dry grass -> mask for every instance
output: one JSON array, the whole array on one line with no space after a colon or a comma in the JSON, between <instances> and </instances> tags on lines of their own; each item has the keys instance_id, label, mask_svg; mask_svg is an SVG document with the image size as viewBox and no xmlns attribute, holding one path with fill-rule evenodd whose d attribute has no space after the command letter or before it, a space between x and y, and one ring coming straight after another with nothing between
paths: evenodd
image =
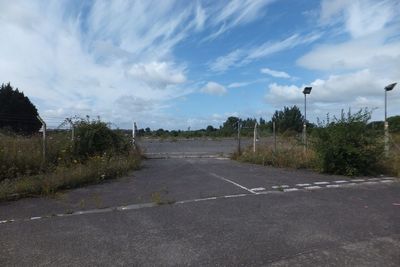
<instances>
[{"instance_id":1,"label":"dry grass","mask_svg":"<svg viewBox=\"0 0 400 267\"><path fill-rule=\"evenodd\" d=\"M72 144L67 133L50 133L48 137L46 162L44 163L42 159L42 141L40 136L26 137L0 135L0 200L33 195L44 195L51 194L59 190L76 187L87 184L100 182L104 180L118 177L126 174L131 170L139 168L141 160L141 154L139 150L132 150L127 153L119 154L115 153L96 156L86 159L75 158L71 152Z\"/></svg>"},{"instance_id":2,"label":"dry grass","mask_svg":"<svg viewBox=\"0 0 400 267\"><path fill-rule=\"evenodd\" d=\"M245 150L239 157L235 154L233 157L241 161L246 162L283 168L293 168L297 169L306 168L315 168L315 154L313 150L309 149L305 152L303 147L296 139L292 138L279 139L276 151L274 149L272 143L265 144L257 149L255 153L250 148Z\"/></svg>"},{"instance_id":3,"label":"dry grass","mask_svg":"<svg viewBox=\"0 0 400 267\"><path fill-rule=\"evenodd\" d=\"M102 157L97 156L89 159L85 164L77 163L70 166L57 166L54 171L50 173L46 173L30 176L24 176L13 179L6 179L0 182L0 200L37 195L45 195L52 194L59 190L78 187L79 186L100 182L104 180L119 177L128 174L130 170L139 169L141 158L138 153L133 153L124 156Z\"/></svg>"}]
</instances>

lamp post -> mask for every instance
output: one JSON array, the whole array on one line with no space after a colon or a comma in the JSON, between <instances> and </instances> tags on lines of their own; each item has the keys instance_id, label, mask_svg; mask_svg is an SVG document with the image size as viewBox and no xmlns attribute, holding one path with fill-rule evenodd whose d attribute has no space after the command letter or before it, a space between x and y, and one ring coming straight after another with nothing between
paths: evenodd
<instances>
[{"instance_id":1,"label":"lamp post","mask_svg":"<svg viewBox=\"0 0 400 267\"><path fill-rule=\"evenodd\" d=\"M307 121L306 112L306 96L311 93L312 87L305 87L303 91L304 97L304 114L303 131L303 136L304 152L306 152L307 148L307 140L306 125Z\"/></svg>"},{"instance_id":2,"label":"lamp post","mask_svg":"<svg viewBox=\"0 0 400 267\"><path fill-rule=\"evenodd\" d=\"M387 157L389 154L389 127L387 119L387 92L393 90L397 83L393 83L388 85L384 88L385 94L385 105L384 130L384 146L385 156Z\"/></svg>"}]
</instances>

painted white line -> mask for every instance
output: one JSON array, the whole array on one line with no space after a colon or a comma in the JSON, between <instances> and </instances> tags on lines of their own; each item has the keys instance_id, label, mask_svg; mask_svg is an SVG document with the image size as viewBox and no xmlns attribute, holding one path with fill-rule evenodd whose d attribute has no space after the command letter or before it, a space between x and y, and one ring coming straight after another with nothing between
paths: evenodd
<instances>
[{"instance_id":1,"label":"painted white line","mask_svg":"<svg viewBox=\"0 0 400 267\"><path fill-rule=\"evenodd\" d=\"M394 183L394 181L392 180L382 180L381 183Z\"/></svg>"},{"instance_id":2,"label":"painted white line","mask_svg":"<svg viewBox=\"0 0 400 267\"><path fill-rule=\"evenodd\" d=\"M223 197L225 198L232 198L245 196L245 194L241 194L239 195L227 195Z\"/></svg>"},{"instance_id":3,"label":"painted white line","mask_svg":"<svg viewBox=\"0 0 400 267\"><path fill-rule=\"evenodd\" d=\"M326 185L326 188L336 188L340 187L340 185L334 184L332 185Z\"/></svg>"},{"instance_id":4,"label":"painted white line","mask_svg":"<svg viewBox=\"0 0 400 267\"><path fill-rule=\"evenodd\" d=\"M344 186L354 186L358 184L356 183L348 183L346 184L342 185Z\"/></svg>"},{"instance_id":5,"label":"painted white line","mask_svg":"<svg viewBox=\"0 0 400 267\"><path fill-rule=\"evenodd\" d=\"M253 188L249 190L256 191L262 191L267 190L263 187L259 187L257 188Z\"/></svg>"},{"instance_id":6,"label":"painted white line","mask_svg":"<svg viewBox=\"0 0 400 267\"><path fill-rule=\"evenodd\" d=\"M341 183L346 183L349 181L343 180L338 180L336 181L333 182L340 184Z\"/></svg>"},{"instance_id":7,"label":"painted white line","mask_svg":"<svg viewBox=\"0 0 400 267\"><path fill-rule=\"evenodd\" d=\"M281 185L277 186L272 186L273 189L285 188L289 188L289 185Z\"/></svg>"},{"instance_id":8,"label":"painted white line","mask_svg":"<svg viewBox=\"0 0 400 267\"><path fill-rule=\"evenodd\" d=\"M374 181L370 181L368 182L364 182L361 184L365 184L369 185L373 184L377 184L379 183Z\"/></svg>"},{"instance_id":9,"label":"painted white line","mask_svg":"<svg viewBox=\"0 0 400 267\"><path fill-rule=\"evenodd\" d=\"M320 189L322 187L318 186L308 186L310 187L305 187L305 189L310 190Z\"/></svg>"},{"instance_id":10,"label":"painted white line","mask_svg":"<svg viewBox=\"0 0 400 267\"><path fill-rule=\"evenodd\" d=\"M304 187L307 186L311 186L311 184L307 183L303 183L299 184L296 184L296 186Z\"/></svg>"},{"instance_id":11,"label":"painted white line","mask_svg":"<svg viewBox=\"0 0 400 267\"><path fill-rule=\"evenodd\" d=\"M352 182L363 182L366 180L364 179L351 179Z\"/></svg>"},{"instance_id":12,"label":"painted white line","mask_svg":"<svg viewBox=\"0 0 400 267\"><path fill-rule=\"evenodd\" d=\"M284 192L288 192L299 191L299 189L297 188L288 188L283 190Z\"/></svg>"},{"instance_id":13,"label":"painted white line","mask_svg":"<svg viewBox=\"0 0 400 267\"><path fill-rule=\"evenodd\" d=\"M43 218L41 217L31 217L30 220L37 220Z\"/></svg>"},{"instance_id":14,"label":"painted white line","mask_svg":"<svg viewBox=\"0 0 400 267\"><path fill-rule=\"evenodd\" d=\"M330 183L328 182L314 182L314 184L319 185L326 185Z\"/></svg>"},{"instance_id":15,"label":"painted white line","mask_svg":"<svg viewBox=\"0 0 400 267\"><path fill-rule=\"evenodd\" d=\"M2 220L1 219L0 224L4 223L7 223L9 221L7 220Z\"/></svg>"},{"instance_id":16,"label":"painted white line","mask_svg":"<svg viewBox=\"0 0 400 267\"><path fill-rule=\"evenodd\" d=\"M370 181L378 181L381 179L377 178L370 178L366 180Z\"/></svg>"},{"instance_id":17,"label":"painted white line","mask_svg":"<svg viewBox=\"0 0 400 267\"><path fill-rule=\"evenodd\" d=\"M383 177L385 178L381 178L384 180L394 180L394 177Z\"/></svg>"},{"instance_id":18,"label":"painted white line","mask_svg":"<svg viewBox=\"0 0 400 267\"><path fill-rule=\"evenodd\" d=\"M257 193L248 188L245 187L235 182L221 176L214 173L208 173L211 175L217 178L225 181L230 183L234 185L251 193L256 194L257 194Z\"/></svg>"}]
</instances>

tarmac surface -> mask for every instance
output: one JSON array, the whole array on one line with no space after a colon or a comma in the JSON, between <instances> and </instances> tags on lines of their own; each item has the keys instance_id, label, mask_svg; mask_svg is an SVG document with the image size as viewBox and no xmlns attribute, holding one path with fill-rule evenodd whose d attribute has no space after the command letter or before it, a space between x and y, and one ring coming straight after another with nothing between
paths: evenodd
<instances>
[{"instance_id":1,"label":"tarmac surface","mask_svg":"<svg viewBox=\"0 0 400 267\"><path fill-rule=\"evenodd\" d=\"M389 177L348 177L324 175L305 170L289 170L235 162L225 157L236 148L236 140L194 140L162 141L148 140L140 142L148 156L141 169L130 176L100 184L63 192L49 198L32 198L0 203L0 266L223 266L400 266L400 184L397 179Z\"/></svg>"}]
</instances>

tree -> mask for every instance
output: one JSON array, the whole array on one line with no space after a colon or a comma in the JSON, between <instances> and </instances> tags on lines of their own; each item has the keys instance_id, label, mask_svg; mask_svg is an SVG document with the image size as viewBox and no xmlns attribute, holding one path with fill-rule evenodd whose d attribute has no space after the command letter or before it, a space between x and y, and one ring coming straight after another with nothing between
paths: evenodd
<instances>
[{"instance_id":1,"label":"tree","mask_svg":"<svg viewBox=\"0 0 400 267\"><path fill-rule=\"evenodd\" d=\"M41 124L37 117L38 113L36 108L31 102L28 97L25 96L24 93L19 91L18 88L14 90L12 86L8 83L9 84L2 84L0 90L0 128L8 128L17 133L29 135L39 131Z\"/></svg>"},{"instance_id":2,"label":"tree","mask_svg":"<svg viewBox=\"0 0 400 267\"><path fill-rule=\"evenodd\" d=\"M296 105L292 107L284 107L284 110L279 111L275 111L275 112L271 120L271 121L276 123L277 131L281 132L282 133L288 131L301 132L304 118L300 111L300 110Z\"/></svg>"},{"instance_id":3,"label":"tree","mask_svg":"<svg viewBox=\"0 0 400 267\"><path fill-rule=\"evenodd\" d=\"M238 128L238 122L241 120L237 117L229 116L227 119L223 124L220 130L223 136L230 136L237 132Z\"/></svg>"}]
</instances>

